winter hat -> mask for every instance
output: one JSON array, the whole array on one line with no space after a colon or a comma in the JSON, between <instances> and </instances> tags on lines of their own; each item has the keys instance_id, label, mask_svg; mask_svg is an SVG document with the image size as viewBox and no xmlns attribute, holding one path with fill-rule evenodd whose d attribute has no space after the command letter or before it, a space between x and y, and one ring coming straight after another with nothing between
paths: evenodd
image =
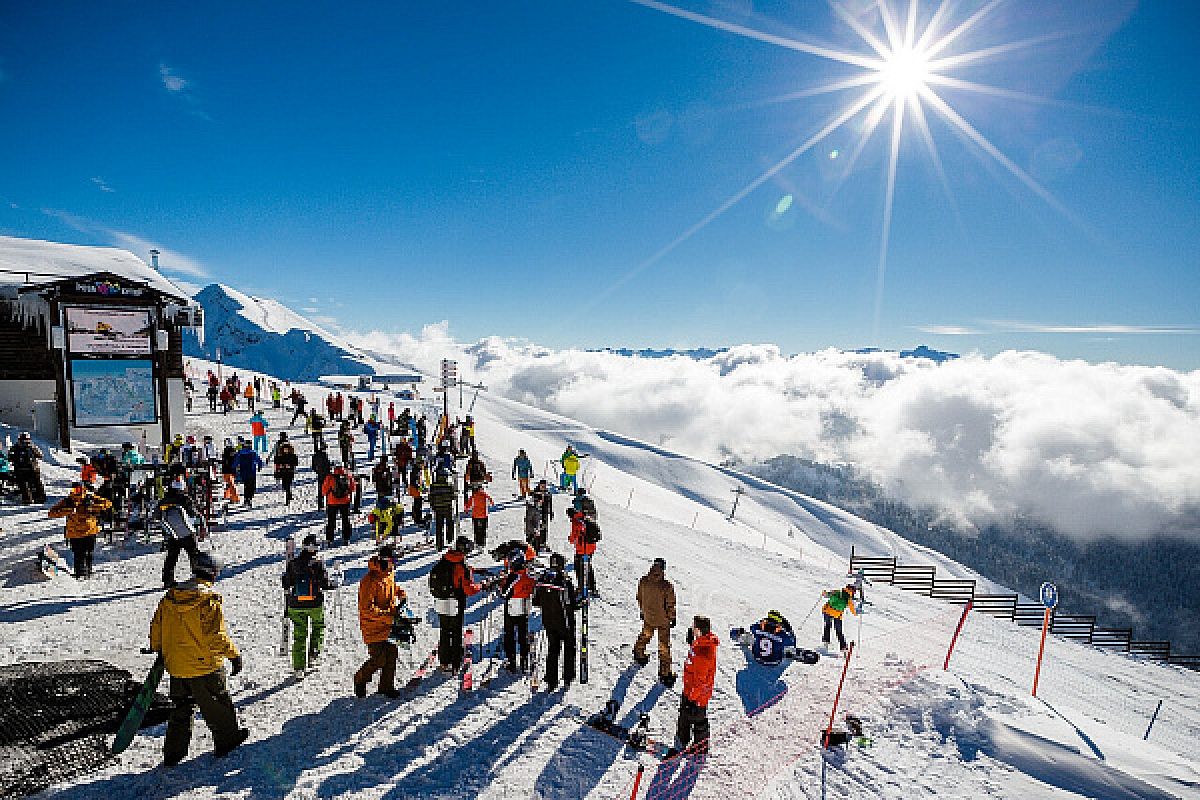
<instances>
[{"instance_id":1,"label":"winter hat","mask_svg":"<svg viewBox=\"0 0 1200 800\"><path fill-rule=\"evenodd\" d=\"M318 551L319 547L318 541L316 536L312 534L308 534L302 541L302 550L306 552L314 553Z\"/></svg>"},{"instance_id":2,"label":"winter hat","mask_svg":"<svg viewBox=\"0 0 1200 800\"><path fill-rule=\"evenodd\" d=\"M652 567L657 567L665 572L667 564L664 558L659 557L654 559L652 563Z\"/></svg>"},{"instance_id":3,"label":"winter hat","mask_svg":"<svg viewBox=\"0 0 1200 800\"><path fill-rule=\"evenodd\" d=\"M194 577L215 581L224 564L221 558L210 551L202 551L193 559L192 566Z\"/></svg>"},{"instance_id":4,"label":"winter hat","mask_svg":"<svg viewBox=\"0 0 1200 800\"><path fill-rule=\"evenodd\" d=\"M711 631L711 622L709 618L704 616L695 616L693 620L693 626L703 635L708 635Z\"/></svg>"},{"instance_id":5,"label":"winter hat","mask_svg":"<svg viewBox=\"0 0 1200 800\"><path fill-rule=\"evenodd\" d=\"M281 432L279 435L279 442L283 442L288 440L288 436L286 432Z\"/></svg>"},{"instance_id":6,"label":"winter hat","mask_svg":"<svg viewBox=\"0 0 1200 800\"><path fill-rule=\"evenodd\" d=\"M782 626L785 620L781 613L773 609L767 613L767 620Z\"/></svg>"}]
</instances>

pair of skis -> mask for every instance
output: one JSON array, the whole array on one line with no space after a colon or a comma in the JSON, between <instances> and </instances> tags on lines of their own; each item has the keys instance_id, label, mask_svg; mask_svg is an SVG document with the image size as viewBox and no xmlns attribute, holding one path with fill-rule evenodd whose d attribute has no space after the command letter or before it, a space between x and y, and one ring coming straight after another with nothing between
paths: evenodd
<instances>
[{"instance_id":1,"label":"pair of skis","mask_svg":"<svg viewBox=\"0 0 1200 800\"><path fill-rule=\"evenodd\" d=\"M604 710L584 718L585 723L593 729L610 736L625 744L630 749L647 753L661 760L665 760L675 755L670 745L656 738L650 730L650 713L640 712L638 722L633 728L616 723L616 716L619 711L619 702L610 699L605 705Z\"/></svg>"},{"instance_id":2,"label":"pair of skis","mask_svg":"<svg viewBox=\"0 0 1200 800\"><path fill-rule=\"evenodd\" d=\"M588 577L590 573L590 555L583 555L583 568L581 576L582 590L579 662L578 676L580 684L587 684L589 680L589 670L588 666L589 652L589 610Z\"/></svg>"},{"instance_id":3,"label":"pair of skis","mask_svg":"<svg viewBox=\"0 0 1200 800\"><path fill-rule=\"evenodd\" d=\"M281 635L279 647L279 657L284 658L289 655L288 639L289 629L288 602L288 589L283 589L283 610L281 624ZM296 543L294 535L289 534L285 541L285 570L290 567L291 562L295 555Z\"/></svg>"}]
</instances>

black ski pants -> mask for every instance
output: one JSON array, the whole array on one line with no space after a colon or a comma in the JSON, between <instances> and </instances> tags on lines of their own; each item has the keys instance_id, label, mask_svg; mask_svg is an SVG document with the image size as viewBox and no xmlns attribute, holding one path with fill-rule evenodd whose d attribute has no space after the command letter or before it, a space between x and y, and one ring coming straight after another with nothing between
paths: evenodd
<instances>
[{"instance_id":1,"label":"black ski pants","mask_svg":"<svg viewBox=\"0 0 1200 800\"><path fill-rule=\"evenodd\" d=\"M511 615L506 611L504 615L504 631L503 638L505 654L509 665L514 667L518 662L518 649L520 652L520 663L523 670L527 666L530 653L529 642L528 615Z\"/></svg>"},{"instance_id":2,"label":"black ski pants","mask_svg":"<svg viewBox=\"0 0 1200 800\"><path fill-rule=\"evenodd\" d=\"M583 587L585 584L585 558L586 560L586 585L589 592L596 592L596 584L594 572L591 562L595 555L588 557L577 554L574 559L574 565L576 576L578 586Z\"/></svg>"},{"instance_id":3,"label":"black ski pants","mask_svg":"<svg viewBox=\"0 0 1200 800\"><path fill-rule=\"evenodd\" d=\"M285 504L290 504L293 498L292 491L292 486L294 478L294 472L290 470L278 473L281 486L285 493Z\"/></svg>"},{"instance_id":4,"label":"black ski pants","mask_svg":"<svg viewBox=\"0 0 1200 800\"><path fill-rule=\"evenodd\" d=\"M243 504L248 507L252 505L253 498L256 492L257 476L256 472L243 475Z\"/></svg>"},{"instance_id":5,"label":"black ski pants","mask_svg":"<svg viewBox=\"0 0 1200 800\"><path fill-rule=\"evenodd\" d=\"M441 550L452 543L454 536L452 512L435 512L434 519L437 549ZM414 515L416 514L419 506L414 507Z\"/></svg>"},{"instance_id":6,"label":"black ski pants","mask_svg":"<svg viewBox=\"0 0 1200 800\"><path fill-rule=\"evenodd\" d=\"M235 709L228 691L225 668L221 667L213 673L193 678L170 678L170 698L175 703L168 719L164 747L164 759L169 763L176 763L184 758L189 750L195 712L198 706L202 716L212 733L216 750L227 749L237 741L238 727Z\"/></svg>"},{"instance_id":7,"label":"black ski pants","mask_svg":"<svg viewBox=\"0 0 1200 800\"><path fill-rule=\"evenodd\" d=\"M439 661L442 666L453 666L457 668L461 666L464 652L463 643L463 633L464 615L461 603L459 613L452 615L439 615Z\"/></svg>"},{"instance_id":8,"label":"black ski pants","mask_svg":"<svg viewBox=\"0 0 1200 800\"><path fill-rule=\"evenodd\" d=\"M15 469L13 473L13 478L20 490L23 504L27 505L36 503L40 504L46 502L46 494L40 473L36 470L22 469Z\"/></svg>"},{"instance_id":9,"label":"black ski pants","mask_svg":"<svg viewBox=\"0 0 1200 800\"><path fill-rule=\"evenodd\" d=\"M169 588L175 585L175 575L176 567L181 550L187 552L189 559L189 564L193 564L199 553L197 544L193 535L180 539L168 537L166 541L166 554L162 574L163 586Z\"/></svg>"},{"instance_id":10,"label":"black ski pants","mask_svg":"<svg viewBox=\"0 0 1200 800\"><path fill-rule=\"evenodd\" d=\"M92 573L92 560L97 537L95 535L68 539L72 551L74 563L74 577L79 578L90 577Z\"/></svg>"},{"instance_id":11,"label":"black ski pants","mask_svg":"<svg viewBox=\"0 0 1200 800\"><path fill-rule=\"evenodd\" d=\"M488 517L472 518L474 539L476 546L481 549L486 547L488 524Z\"/></svg>"},{"instance_id":12,"label":"black ski pants","mask_svg":"<svg viewBox=\"0 0 1200 800\"><path fill-rule=\"evenodd\" d=\"M824 629L822 637L822 643L828 645L830 642L830 636L831 626L836 633L841 650L847 649L847 643L843 634L841 618L836 618L824 613Z\"/></svg>"},{"instance_id":13,"label":"black ski pants","mask_svg":"<svg viewBox=\"0 0 1200 800\"><path fill-rule=\"evenodd\" d=\"M563 658L561 680L565 685L575 680L576 658L576 644L575 631L570 629L561 630L547 627L545 631L546 639L546 659L544 680L547 685L556 685L559 681L559 668L560 652Z\"/></svg>"},{"instance_id":14,"label":"black ski pants","mask_svg":"<svg viewBox=\"0 0 1200 800\"><path fill-rule=\"evenodd\" d=\"M328 544L333 544L335 530L339 516L341 521L343 544L350 544L351 538L350 504L335 505L331 504L327 506L326 511L327 518L325 535Z\"/></svg>"},{"instance_id":15,"label":"black ski pants","mask_svg":"<svg viewBox=\"0 0 1200 800\"><path fill-rule=\"evenodd\" d=\"M683 696L681 704L677 727L676 735L680 749L686 748L691 744L696 744L699 751L707 752L710 733L710 727L706 707L699 705Z\"/></svg>"}]
</instances>

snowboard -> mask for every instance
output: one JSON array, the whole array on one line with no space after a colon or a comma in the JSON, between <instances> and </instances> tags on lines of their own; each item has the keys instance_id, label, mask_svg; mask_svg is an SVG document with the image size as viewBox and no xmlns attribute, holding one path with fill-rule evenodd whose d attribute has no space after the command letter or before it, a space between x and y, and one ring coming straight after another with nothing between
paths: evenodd
<instances>
[{"instance_id":1,"label":"snowboard","mask_svg":"<svg viewBox=\"0 0 1200 800\"><path fill-rule=\"evenodd\" d=\"M124 751L130 745L154 700L165 671L165 664L163 656L159 654L122 722L109 751L115 755Z\"/></svg>"},{"instance_id":2,"label":"snowboard","mask_svg":"<svg viewBox=\"0 0 1200 800\"><path fill-rule=\"evenodd\" d=\"M57 553L51 546L46 544L38 554L38 565L41 572L48 578L52 578L61 572L69 574L70 570L65 558Z\"/></svg>"},{"instance_id":3,"label":"snowboard","mask_svg":"<svg viewBox=\"0 0 1200 800\"><path fill-rule=\"evenodd\" d=\"M653 737L649 728L650 714L642 712L636 726L629 727L618 724L615 719L618 708L615 701L610 700L606 705L604 711L585 717L584 721L591 728L612 737L625 744L629 749L647 753L661 760L668 759L674 755L670 745Z\"/></svg>"}]
</instances>

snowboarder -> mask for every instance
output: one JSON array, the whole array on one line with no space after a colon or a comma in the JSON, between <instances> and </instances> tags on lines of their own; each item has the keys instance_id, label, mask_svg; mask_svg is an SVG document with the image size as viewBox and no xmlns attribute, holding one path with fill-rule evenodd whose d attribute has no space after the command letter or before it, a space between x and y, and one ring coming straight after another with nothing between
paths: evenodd
<instances>
[{"instance_id":1,"label":"snowboarder","mask_svg":"<svg viewBox=\"0 0 1200 800\"><path fill-rule=\"evenodd\" d=\"M562 467L562 472L560 480L560 488L564 491L578 488L577 478L577 474L580 464L580 457L571 445L568 445L566 449L560 458L560 463Z\"/></svg>"},{"instance_id":2,"label":"snowboarder","mask_svg":"<svg viewBox=\"0 0 1200 800\"><path fill-rule=\"evenodd\" d=\"M321 488L324 484L331 471L331 466L327 451L323 444L314 450L311 460L311 468L315 474L318 489L317 494L317 506L318 510L325 508L325 499Z\"/></svg>"},{"instance_id":3,"label":"snowboarder","mask_svg":"<svg viewBox=\"0 0 1200 800\"><path fill-rule=\"evenodd\" d=\"M204 551L194 561L192 579L169 590L159 603L150 626L150 649L163 657L167 673L171 676L169 693L174 706L168 721L164 743L164 765L173 767L185 758L189 750L195 712L198 707L213 736L215 758L223 757L247 740L250 730L238 726L236 712L228 691L224 659L230 662L229 676L237 676L243 669L243 660L228 632L223 614L221 596L212 589L223 564L214 554Z\"/></svg>"},{"instance_id":4,"label":"snowboarder","mask_svg":"<svg viewBox=\"0 0 1200 800\"><path fill-rule=\"evenodd\" d=\"M766 617L753 624L747 632L737 628L731 632L737 634L734 638L743 643L745 638L749 638L751 655L758 664L769 667L779 665L787 655L795 650L796 638L790 624L782 614L775 610L770 610Z\"/></svg>"},{"instance_id":5,"label":"snowboarder","mask_svg":"<svg viewBox=\"0 0 1200 800\"><path fill-rule=\"evenodd\" d=\"M571 521L571 529L568 542L573 545L575 550L574 564L577 581L581 590L586 586L589 594L597 594L594 569L592 563L600 537L599 528L595 521L588 518L582 513L572 508L567 511Z\"/></svg>"},{"instance_id":6,"label":"snowboarder","mask_svg":"<svg viewBox=\"0 0 1200 800\"><path fill-rule=\"evenodd\" d=\"M561 678L564 688L568 689L575 678L576 650L576 626L575 613L578 608L578 599L573 585L566 573L564 555L553 552L549 557L549 569L543 572L536 585L533 602L541 611L541 618L547 641L544 681L547 691L555 691L559 683L559 661L562 654L562 667Z\"/></svg>"},{"instance_id":7,"label":"snowboarder","mask_svg":"<svg viewBox=\"0 0 1200 800\"><path fill-rule=\"evenodd\" d=\"M287 615L293 626L292 665L295 677L302 677L306 667L315 667L319 659L323 642L325 624L323 591L336 588L318 554L318 541L315 535L309 534L303 539L301 552L288 562L287 568L282 577L282 586L287 592Z\"/></svg>"},{"instance_id":8,"label":"snowboarder","mask_svg":"<svg viewBox=\"0 0 1200 800\"><path fill-rule=\"evenodd\" d=\"M275 475L284 491L285 495L285 505L290 505L293 498L292 493L292 486L295 476L295 472L298 467L298 457L292 444L288 439L286 432L281 431L274 455L274 467Z\"/></svg>"},{"instance_id":9,"label":"snowboarder","mask_svg":"<svg viewBox=\"0 0 1200 800\"><path fill-rule=\"evenodd\" d=\"M253 441L253 448L255 452L260 452L265 455L270 452L266 431L269 425L261 411L256 411L250 419L249 422L251 429Z\"/></svg>"},{"instance_id":10,"label":"snowboarder","mask_svg":"<svg viewBox=\"0 0 1200 800\"><path fill-rule=\"evenodd\" d=\"M466 506L472 517L474 541L478 549L483 549L486 545L488 525L488 517L489 509L493 503L492 499L481 486L477 486L467 501Z\"/></svg>"},{"instance_id":11,"label":"snowboarder","mask_svg":"<svg viewBox=\"0 0 1200 800\"><path fill-rule=\"evenodd\" d=\"M168 487L158 505L163 524L166 553L162 571L162 582L164 587L168 589L176 585L175 572L180 552L186 550L190 564L194 564L199 554L195 536L197 528L195 520L197 513L192 498L186 493L186 485L182 479L175 479Z\"/></svg>"},{"instance_id":12,"label":"snowboarder","mask_svg":"<svg viewBox=\"0 0 1200 800\"><path fill-rule=\"evenodd\" d=\"M676 677L672 669L670 630L676 626L676 598L673 584L665 578L666 562L664 558L656 558L647 574L640 579L636 595L642 622L642 630L634 643L633 656L636 663L643 666L650 662L645 648L656 633L658 638L659 678L669 685L673 684Z\"/></svg>"},{"instance_id":13,"label":"snowboarder","mask_svg":"<svg viewBox=\"0 0 1200 800\"><path fill-rule=\"evenodd\" d=\"M257 452L251 448L251 442L244 441L240 450L234 460L234 468L243 485L243 503L245 507L250 508L256 491L257 473L263 466L263 461Z\"/></svg>"},{"instance_id":14,"label":"snowboarder","mask_svg":"<svg viewBox=\"0 0 1200 800\"><path fill-rule=\"evenodd\" d=\"M446 547L454 535L454 525L453 516L454 512L455 492L454 487L450 484L448 475L440 472L429 487L429 504L434 516L434 521L436 544L439 551ZM414 509L414 517L419 507L419 503Z\"/></svg>"},{"instance_id":15,"label":"snowboarder","mask_svg":"<svg viewBox=\"0 0 1200 800\"><path fill-rule=\"evenodd\" d=\"M472 570L465 562L465 555L472 549L473 541L463 535L455 540L454 547L445 553L429 572L429 587L434 600L434 608L439 617L440 635L438 652L441 671L448 673L455 673L463 662L463 621L467 598L480 592L482 587L474 582Z\"/></svg>"},{"instance_id":16,"label":"snowboarder","mask_svg":"<svg viewBox=\"0 0 1200 800\"><path fill-rule=\"evenodd\" d=\"M518 453L513 463L512 472L512 479L517 480L518 482L520 498L524 499L530 492L530 481L533 475L533 466L529 458L524 449L519 449Z\"/></svg>"},{"instance_id":17,"label":"snowboarder","mask_svg":"<svg viewBox=\"0 0 1200 800\"><path fill-rule=\"evenodd\" d=\"M70 493L47 511L50 518L67 518L65 534L73 553L74 569L74 577L78 579L90 578L92 574L92 560L97 536L99 532L99 515L112 508L111 502L88 491L83 483L77 482L72 485Z\"/></svg>"},{"instance_id":18,"label":"snowboarder","mask_svg":"<svg viewBox=\"0 0 1200 800\"><path fill-rule=\"evenodd\" d=\"M405 590L396 588L394 577L395 552L390 545L379 548L378 554L369 558L367 574L359 581L358 606L361 633L368 650L368 659L353 676L354 694L360 698L365 697L368 684L376 672L380 673L377 692L389 698L399 697L399 693L395 686L395 677L398 655L398 646L389 640L398 607L406 602Z\"/></svg>"},{"instance_id":19,"label":"snowboarder","mask_svg":"<svg viewBox=\"0 0 1200 800\"><path fill-rule=\"evenodd\" d=\"M711 632L711 622L706 616L695 616L687 635L689 650L683 669L683 689L676 733L677 749L682 750L691 745L697 754L704 755L708 754L710 728L707 716L707 707L712 695L715 677L717 649L719 645L719 638Z\"/></svg>"},{"instance_id":20,"label":"snowboarder","mask_svg":"<svg viewBox=\"0 0 1200 800\"><path fill-rule=\"evenodd\" d=\"M325 501L327 521L325 533L327 545L332 545L334 541L334 532L339 516L341 521L343 544L348 545L351 540L352 531L350 516L350 508L354 493L353 480L344 467L339 464L331 474L326 476L321 486L321 494Z\"/></svg>"},{"instance_id":21,"label":"snowboarder","mask_svg":"<svg viewBox=\"0 0 1200 800\"><path fill-rule=\"evenodd\" d=\"M842 628L842 618L844 613L857 614L853 599L855 590L853 585L848 585L841 589L831 589L822 593L822 597L828 598L822 609L824 621L824 628L822 636L822 644L827 647L830 643L830 636L831 626L836 633L841 651L845 652L848 647Z\"/></svg>"},{"instance_id":22,"label":"snowboarder","mask_svg":"<svg viewBox=\"0 0 1200 800\"><path fill-rule=\"evenodd\" d=\"M534 579L528 575L528 566L523 554L517 552L508 561L508 570L501 582L499 590L505 601L504 612L504 631L503 638L507 669L511 672L518 671L518 647L520 651L520 672L526 672L529 667L529 641L528 620L531 607L531 598L536 585Z\"/></svg>"}]
</instances>

